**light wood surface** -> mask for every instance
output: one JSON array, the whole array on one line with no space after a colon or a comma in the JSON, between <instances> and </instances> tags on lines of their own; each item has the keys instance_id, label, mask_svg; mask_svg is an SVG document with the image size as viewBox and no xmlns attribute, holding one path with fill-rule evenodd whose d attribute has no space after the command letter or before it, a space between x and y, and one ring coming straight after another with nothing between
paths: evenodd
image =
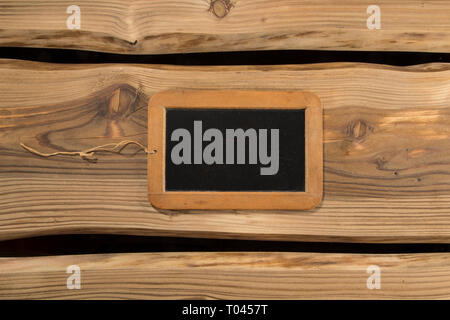
<instances>
[{"instance_id":1,"label":"light wood surface","mask_svg":"<svg viewBox=\"0 0 450 320\"><path fill-rule=\"evenodd\" d=\"M450 2L446 0L379 0L375 2L363 0L214 0L99 0L95 1L81 0L75 2L18 0L20 1L0 1L0 46L22 46L79 49L123 53L157 53L291 49L405 51L450 52ZM74 3L81 8L81 20L80 29L69 30L65 24L70 15L65 10ZM376 4L381 8L381 29L368 30L367 19L372 15L367 13L368 6Z\"/></svg>"},{"instance_id":2,"label":"light wood surface","mask_svg":"<svg viewBox=\"0 0 450 320\"><path fill-rule=\"evenodd\" d=\"M0 258L0 299L7 299L273 299L450 299L450 257L449 253L435 254L396 254L380 255L309 253L228 253L161 253L89 255L18 258ZM67 266L76 265L80 267L81 289L67 289ZM380 289L368 289L367 284L368 278L374 273L367 273L368 266L378 266L380 271Z\"/></svg>"},{"instance_id":3,"label":"light wood surface","mask_svg":"<svg viewBox=\"0 0 450 320\"><path fill-rule=\"evenodd\" d=\"M5 239L47 234L76 233L101 233L285 240L371 242L450 242L450 65L440 64L401 68L361 64L326 64L297 66L213 67L189 67L118 65L59 65L7 60L0 60L0 239ZM324 111L324 199L316 209L309 211L158 211L151 207L147 198L147 155L130 145L121 155L106 153L97 154L98 162L94 163L68 156L42 158L19 147L22 142L43 152L83 150L107 143L131 139L147 144L147 107L149 96L166 89L271 89L311 91L322 100Z\"/></svg>"}]
</instances>

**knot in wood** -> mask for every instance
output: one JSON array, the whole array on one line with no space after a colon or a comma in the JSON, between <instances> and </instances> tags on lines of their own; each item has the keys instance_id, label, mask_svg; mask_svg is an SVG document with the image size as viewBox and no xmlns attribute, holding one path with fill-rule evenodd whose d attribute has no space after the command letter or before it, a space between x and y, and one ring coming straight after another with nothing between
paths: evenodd
<instances>
[{"instance_id":1,"label":"knot in wood","mask_svg":"<svg viewBox=\"0 0 450 320\"><path fill-rule=\"evenodd\" d=\"M232 6L230 0L212 0L210 4L210 8L209 11L213 13L217 18L224 18L229 12Z\"/></svg>"},{"instance_id":2,"label":"knot in wood","mask_svg":"<svg viewBox=\"0 0 450 320\"><path fill-rule=\"evenodd\" d=\"M106 111L104 115L106 118L110 118L114 119L121 118L135 109L138 95L137 91L134 87L124 85L114 89L108 97L107 106Z\"/></svg>"},{"instance_id":3,"label":"knot in wood","mask_svg":"<svg viewBox=\"0 0 450 320\"><path fill-rule=\"evenodd\" d=\"M350 138L360 140L367 136L369 132L373 131L373 128L364 121L362 120L355 120L357 121L352 121L348 124L347 129L347 134Z\"/></svg>"}]
</instances>

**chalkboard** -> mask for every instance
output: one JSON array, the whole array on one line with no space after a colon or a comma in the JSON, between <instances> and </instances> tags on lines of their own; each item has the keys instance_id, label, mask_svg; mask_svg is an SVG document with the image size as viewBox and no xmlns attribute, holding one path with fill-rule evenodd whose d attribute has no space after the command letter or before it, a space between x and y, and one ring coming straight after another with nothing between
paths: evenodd
<instances>
[{"instance_id":1,"label":"chalkboard","mask_svg":"<svg viewBox=\"0 0 450 320\"><path fill-rule=\"evenodd\" d=\"M323 168L322 106L318 97L311 93L299 91L184 90L174 90L154 94L149 101L149 136L148 177L149 199L154 207L164 209L310 209L316 206L322 198Z\"/></svg>"},{"instance_id":2,"label":"chalkboard","mask_svg":"<svg viewBox=\"0 0 450 320\"><path fill-rule=\"evenodd\" d=\"M305 110L262 109L166 109L166 142L165 185L167 191L305 191ZM178 128L186 129L188 146L174 150L177 146L186 142L182 136L178 139L169 139ZM190 153L189 159L181 163L174 163L172 156L177 157L177 151ZM216 135L210 138L203 135L209 133L208 129L216 129ZM271 137L274 133L274 129L278 131L277 143L272 143ZM194 147L195 142L200 147L196 149L200 154L195 162ZM245 152L240 162L238 163L238 155L241 150ZM211 155L215 158L213 162L203 158ZM263 150L258 145L266 143L267 147ZM271 170L265 173L260 170L264 167ZM194 123L199 130L194 131ZM214 137L218 137L218 141L214 141ZM243 143L244 147L237 148ZM230 158L230 147L232 159Z\"/></svg>"}]
</instances>

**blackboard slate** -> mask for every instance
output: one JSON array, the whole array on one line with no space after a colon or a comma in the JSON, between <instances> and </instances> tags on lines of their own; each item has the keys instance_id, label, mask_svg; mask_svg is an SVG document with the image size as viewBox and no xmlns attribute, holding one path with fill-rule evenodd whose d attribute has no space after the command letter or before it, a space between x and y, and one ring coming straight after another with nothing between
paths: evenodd
<instances>
[{"instance_id":1,"label":"blackboard slate","mask_svg":"<svg viewBox=\"0 0 450 320\"><path fill-rule=\"evenodd\" d=\"M165 164L165 191L172 191L284 191L300 192L305 191L305 109L210 109L204 108L200 109L166 108L166 149ZM171 135L173 131L179 128L187 129L194 137L194 121L202 121L203 132L210 128L217 128L225 134L225 129L240 129L246 130L252 128L256 130L261 129L267 129L270 137L270 129L279 129L279 168L277 173L273 175L260 175L260 168L265 166L261 164L234 164L174 164L171 160L171 150L179 141L171 141ZM246 139L246 160L248 160L248 139ZM207 141L203 143L203 148L211 142ZM193 138L190 146L194 149ZM268 146L270 151L270 138ZM224 144L224 157L226 153Z\"/></svg>"}]
</instances>

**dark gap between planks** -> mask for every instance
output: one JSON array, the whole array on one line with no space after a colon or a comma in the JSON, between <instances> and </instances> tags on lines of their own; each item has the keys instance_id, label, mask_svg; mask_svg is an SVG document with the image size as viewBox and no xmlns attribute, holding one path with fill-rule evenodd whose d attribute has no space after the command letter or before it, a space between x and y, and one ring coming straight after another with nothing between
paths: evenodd
<instances>
[{"instance_id":1,"label":"dark gap between planks","mask_svg":"<svg viewBox=\"0 0 450 320\"><path fill-rule=\"evenodd\" d=\"M189 53L183 54L147 55L136 55L116 54L88 51L61 49L24 48L14 47L0 47L0 59L17 59L53 63L84 63L88 64L107 63L159 64L182 65L186 66L207 65L271 65L294 64L304 64L334 62L359 62L399 66L417 65L417 64L450 62L450 53L431 53L397 52L335 51L291 50L261 51L234 52Z\"/></svg>"},{"instance_id":2,"label":"dark gap between planks","mask_svg":"<svg viewBox=\"0 0 450 320\"><path fill-rule=\"evenodd\" d=\"M450 244L368 244L358 243L298 242L244 240L232 240L193 238L155 237L116 235L53 235L4 241L0 242L0 257L50 256L57 255L124 253L153 252L274 252L298 252L364 254L428 253L435 253L450 252Z\"/></svg>"}]
</instances>

